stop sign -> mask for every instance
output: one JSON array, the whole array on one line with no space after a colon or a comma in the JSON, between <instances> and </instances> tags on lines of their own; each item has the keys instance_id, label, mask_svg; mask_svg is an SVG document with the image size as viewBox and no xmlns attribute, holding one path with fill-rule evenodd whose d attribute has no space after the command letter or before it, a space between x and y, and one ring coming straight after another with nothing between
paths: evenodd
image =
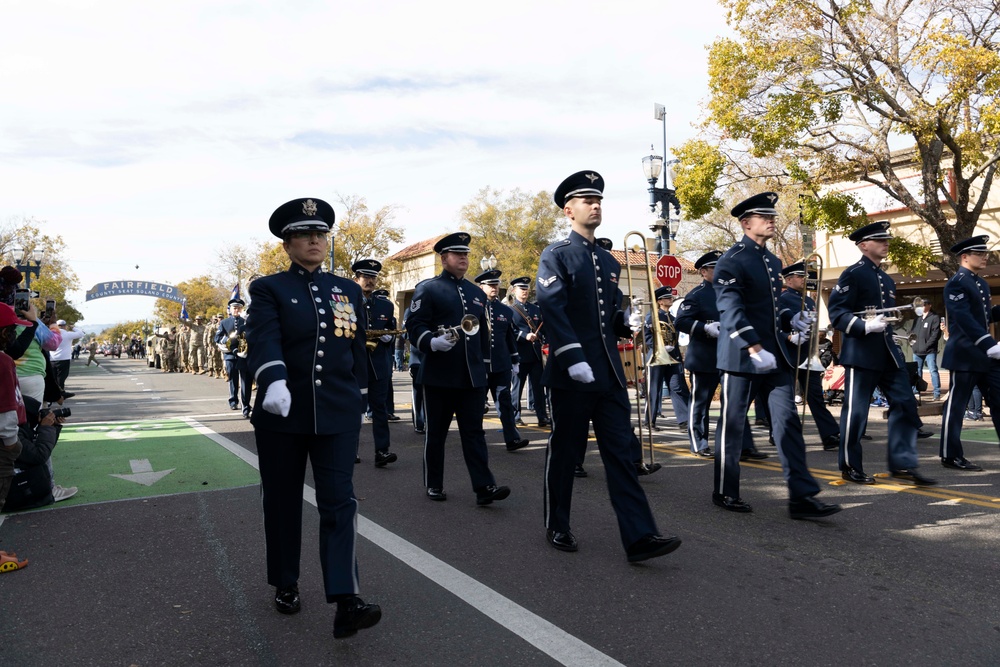
<instances>
[{"instance_id":1,"label":"stop sign","mask_svg":"<svg viewBox=\"0 0 1000 667\"><path fill-rule=\"evenodd\" d=\"M656 264L656 278L662 286L674 288L681 282L682 276L682 272L680 264L675 256L667 255L663 255L658 260Z\"/></svg>"}]
</instances>

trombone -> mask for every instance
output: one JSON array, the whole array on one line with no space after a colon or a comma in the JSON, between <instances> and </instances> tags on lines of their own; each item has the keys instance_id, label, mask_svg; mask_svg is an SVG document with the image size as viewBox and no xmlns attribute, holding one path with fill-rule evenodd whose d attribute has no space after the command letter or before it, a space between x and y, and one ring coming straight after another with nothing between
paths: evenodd
<instances>
[{"instance_id":1,"label":"trombone","mask_svg":"<svg viewBox=\"0 0 1000 667\"><path fill-rule=\"evenodd\" d=\"M638 231L631 231L625 235L624 242L626 261L626 277L633 310L641 314L643 304L650 304L651 326L653 331L651 356L647 366L665 365L677 363L666 350L666 345L674 345L677 338L675 327L668 322L661 322L659 318L652 273L649 266L649 255L645 235ZM646 301L634 297L635 292L633 288L631 254L628 246L629 239L634 236L640 237L644 261L643 268L646 274L647 286L649 297ZM642 404L639 383L635 383L637 404L639 437L641 443L643 436L643 421ZM636 368L640 368L637 351L642 342L642 331L633 333L633 362ZM650 464L653 462L652 428L647 430ZM652 414L652 407L649 403L652 389L649 382L649 372L646 376L647 407Z\"/></svg>"},{"instance_id":2,"label":"trombone","mask_svg":"<svg viewBox=\"0 0 1000 667\"><path fill-rule=\"evenodd\" d=\"M818 326L819 322L818 311L807 311L809 292L813 292L812 300L815 305L819 303L823 269L823 258L817 253L813 253L800 260L803 264L806 272L806 278L801 297L800 312L811 312L812 316L805 360L802 356L802 345L797 346L796 368L808 371L805 377L805 385L801 388L803 396L800 420L800 428L804 430L805 415L809 388L809 384L812 380L810 372L823 372L825 368L820 359L818 350L819 346ZM814 271L816 275L815 281L810 276Z\"/></svg>"}]
</instances>

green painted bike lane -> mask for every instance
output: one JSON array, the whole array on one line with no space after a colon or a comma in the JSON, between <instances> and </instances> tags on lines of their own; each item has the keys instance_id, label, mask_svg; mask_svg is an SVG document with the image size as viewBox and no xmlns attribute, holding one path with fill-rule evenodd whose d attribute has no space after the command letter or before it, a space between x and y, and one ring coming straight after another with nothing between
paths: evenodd
<instances>
[{"instance_id":1,"label":"green painted bike lane","mask_svg":"<svg viewBox=\"0 0 1000 667\"><path fill-rule=\"evenodd\" d=\"M56 482L66 486L77 486L79 490L75 496L59 503L58 507L79 504L240 487L259 484L259 475L254 467L218 444L191 424L179 419L158 419L138 421L102 423L68 424L64 426L52 456Z\"/></svg>"}]
</instances>

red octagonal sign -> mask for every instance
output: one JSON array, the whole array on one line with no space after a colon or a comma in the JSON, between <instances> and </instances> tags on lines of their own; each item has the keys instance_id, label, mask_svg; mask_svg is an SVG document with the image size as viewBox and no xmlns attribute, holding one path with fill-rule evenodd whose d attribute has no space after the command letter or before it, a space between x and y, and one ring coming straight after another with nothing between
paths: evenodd
<instances>
[{"instance_id":1,"label":"red octagonal sign","mask_svg":"<svg viewBox=\"0 0 1000 667\"><path fill-rule=\"evenodd\" d=\"M662 286L674 288L681 282L682 276L682 270L679 262L675 256L667 255L663 255L658 260L656 264L656 278Z\"/></svg>"}]
</instances>

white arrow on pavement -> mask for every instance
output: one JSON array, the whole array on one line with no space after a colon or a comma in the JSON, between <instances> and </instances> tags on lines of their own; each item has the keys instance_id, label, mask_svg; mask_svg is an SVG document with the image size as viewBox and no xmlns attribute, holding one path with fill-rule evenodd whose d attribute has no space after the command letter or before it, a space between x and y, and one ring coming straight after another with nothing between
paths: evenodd
<instances>
[{"instance_id":1,"label":"white arrow on pavement","mask_svg":"<svg viewBox=\"0 0 1000 667\"><path fill-rule=\"evenodd\" d=\"M154 473L151 462L147 459L141 460L130 460L130 466L132 470L132 474L111 474L111 476L125 480L138 483L147 486L151 486L158 481L176 469L170 469Z\"/></svg>"}]
</instances>

